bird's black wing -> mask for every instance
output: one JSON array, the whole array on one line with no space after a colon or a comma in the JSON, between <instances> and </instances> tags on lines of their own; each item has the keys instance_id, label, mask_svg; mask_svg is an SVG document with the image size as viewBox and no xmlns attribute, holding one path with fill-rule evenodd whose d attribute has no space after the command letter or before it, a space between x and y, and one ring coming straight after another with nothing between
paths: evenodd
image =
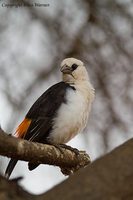
<instances>
[{"instance_id":1,"label":"bird's black wing","mask_svg":"<svg viewBox=\"0 0 133 200\"><path fill-rule=\"evenodd\" d=\"M22 133L23 139L44 143L47 143L47 137L52 128L52 125L53 119L56 115L57 112L59 108L62 103L67 103L66 100L66 95L67 89L74 89L74 87L72 87L68 84L63 82L59 82L51 87L39 97L35 103L32 106L27 114L25 118L29 120L27 121L30 121L30 124L26 133L24 131L24 137ZM11 159L7 167L5 174L6 177L9 178L17 162L17 160L15 159ZM29 164L29 169L32 170L38 166L38 164L30 163ZM21 126L20 124L20 128L21 130Z\"/></svg>"},{"instance_id":2,"label":"bird's black wing","mask_svg":"<svg viewBox=\"0 0 133 200\"><path fill-rule=\"evenodd\" d=\"M67 103L66 96L67 89L71 89L75 90L75 88L71 86L67 83L63 82L59 82L51 87L45 92L40 96L30 109L26 116L26 118L31 119L31 123L24 137L24 139L33 141L40 142L46 141L48 135L52 128L52 123L55 116L59 108L62 103Z\"/></svg>"}]
</instances>

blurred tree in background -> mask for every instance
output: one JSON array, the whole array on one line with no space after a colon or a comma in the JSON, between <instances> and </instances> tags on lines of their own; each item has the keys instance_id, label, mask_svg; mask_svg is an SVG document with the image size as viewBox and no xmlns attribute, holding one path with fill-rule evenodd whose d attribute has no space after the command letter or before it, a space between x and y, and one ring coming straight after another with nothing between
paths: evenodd
<instances>
[{"instance_id":1,"label":"blurred tree in background","mask_svg":"<svg viewBox=\"0 0 133 200\"><path fill-rule=\"evenodd\" d=\"M59 2L52 0L46 2L50 5L46 7L28 6L35 1L18 0L17 2L28 4L26 6L18 8L14 7L3 7L1 1L0 4L0 78L0 99L1 97L0 114L1 124L6 131L12 132L17 125L22 119L33 102L51 85L61 80L59 69L60 62L67 57L75 57L82 60L87 66L91 81L96 91L96 96L88 126L84 134L81 135L82 141L92 154L92 159L108 151L117 145L131 137L131 133L133 118L132 103L133 105L133 38L133 2L130 0L101 0L63 1ZM16 1L6 1L13 4ZM39 3L45 3L40 0Z\"/></svg>"}]
</instances>

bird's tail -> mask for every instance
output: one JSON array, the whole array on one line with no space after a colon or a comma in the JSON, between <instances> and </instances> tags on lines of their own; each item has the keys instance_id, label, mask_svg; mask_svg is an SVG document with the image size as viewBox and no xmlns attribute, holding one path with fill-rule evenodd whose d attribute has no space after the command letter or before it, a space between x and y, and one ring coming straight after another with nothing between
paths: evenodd
<instances>
[{"instance_id":1,"label":"bird's tail","mask_svg":"<svg viewBox=\"0 0 133 200\"><path fill-rule=\"evenodd\" d=\"M17 163L18 160L16 159L12 159L10 160L5 172L5 176L8 180L14 168Z\"/></svg>"}]
</instances>

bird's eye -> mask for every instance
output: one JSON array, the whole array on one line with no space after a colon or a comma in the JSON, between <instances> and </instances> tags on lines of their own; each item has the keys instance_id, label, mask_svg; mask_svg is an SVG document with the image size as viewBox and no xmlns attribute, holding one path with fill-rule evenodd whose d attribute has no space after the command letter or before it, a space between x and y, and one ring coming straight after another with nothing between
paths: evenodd
<instances>
[{"instance_id":1,"label":"bird's eye","mask_svg":"<svg viewBox=\"0 0 133 200\"><path fill-rule=\"evenodd\" d=\"M71 66L72 70L73 71L79 66L76 64L74 64Z\"/></svg>"}]
</instances>

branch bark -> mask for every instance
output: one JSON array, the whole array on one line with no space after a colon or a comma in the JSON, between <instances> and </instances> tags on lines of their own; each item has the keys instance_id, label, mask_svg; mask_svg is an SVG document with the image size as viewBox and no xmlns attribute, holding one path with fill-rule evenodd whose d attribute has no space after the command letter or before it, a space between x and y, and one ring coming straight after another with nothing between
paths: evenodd
<instances>
[{"instance_id":1,"label":"branch bark","mask_svg":"<svg viewBox=\"0 0 133 200\"><path fill-rule=\"evenodd\" d=\"M61 148L61 151L57 148L51 145L49 145L38 143L28 141L20 139L10 136L5 133L0 128L0 155L9 157L34 163L39 164L46 164L58 166L60 167L63 174L65 175L69 175L74 172L83 167L84 167L90 163L90 158L88 154L87 154L83 151L79 151L79 153L77 156L74 152L64 148ZM5 146L5 142L6 140L6 144Z\"/></svg>"}]
</instances>

